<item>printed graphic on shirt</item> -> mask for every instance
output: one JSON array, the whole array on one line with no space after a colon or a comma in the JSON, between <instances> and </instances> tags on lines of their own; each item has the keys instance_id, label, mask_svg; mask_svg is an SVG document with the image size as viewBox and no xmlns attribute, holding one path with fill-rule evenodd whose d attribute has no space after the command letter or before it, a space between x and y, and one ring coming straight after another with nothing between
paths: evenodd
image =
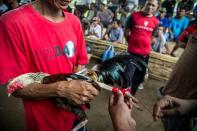
<instances>
[{"instance_id":1,"label":"printed graphic on shirt","mask_svg":"<svg viewBox=\"0 0 197 131\"><path fill-rule=\"evenodd\" d=\"M145 21L144 24L145 28L149 23L148 21Z\"/></svg>"},{"instance_id":2,"label":"printed graphic on shirt","mask_svg":"<svg viewBox=\"0 0 197 131\"><path fill-rule=\"evenodd\" d=\"M144 25L135 25L136 28L142 29L152 32L153 30L153 28L148 27L149 23L148 21L144 21Z\"/></svg>"},{"instance_id":3,"label":"printed graphic on shirt","mask_svg":"<svg viewBox=\"0 0 197 131\"><path fill-rule=\"evenodd\" d=\"M72 41L68 41L65 45L64 50L64 54L68 56L67 57L71 58L72 57L74 56L75 52L74 43Z\"/></svg>"},{"instance_id":4,"label":"printed graphic on shirt","mask_svg":"<svg viewBox=\"0 0 197 131\"><path fill-rule=\"evenodd\" d=\"M75 54L75 49L74 42L70 41L67 41L64 45L64 46L57 45L48 47L40 48L35 50L35 55L42 59L49 60L55 59L55 58L63 56L68 58L72 58Z\"/></svg>"}]
</instances>

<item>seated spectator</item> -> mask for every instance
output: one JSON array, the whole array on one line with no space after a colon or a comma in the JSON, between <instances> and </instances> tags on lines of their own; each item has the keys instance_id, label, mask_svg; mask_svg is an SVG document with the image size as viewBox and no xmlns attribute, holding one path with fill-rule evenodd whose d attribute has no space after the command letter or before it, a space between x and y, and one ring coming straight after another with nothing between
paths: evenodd
<instances>
[{"instance_id":1,"label":"seated spectator","mask_svg":"<svg viewBox=\"0 0 197 131\"><path fill-rule=\"evenodd\" d=\"M5 0L5 3L8 8L8 10L11 10L16 8L20 6L19 2L20 4L20 0Z\"/></svg>"},{"instance_id":2,"label":"seated spectator","mask_svg":"<svg viewBox=\"0 0 197 131\"><path fill-rule=\"evenodd\" d=\"M0 15L1 15L7 11L8 9L8 8L3 2L3 0L0 0Z\"/></svg>"},{"instance_id":3,"label":"seated spectator","mask_svg":"<svg viewBox=\"0 0 197 131\"><path fill-rule=\"evenodd\" d=\"M26 4L31 2L33 0L20 0L20 4Z\"/></svg>"},{"instance_id":4,"label":"seated spectator","mask_svg":"<svg viewBox=\"0 0 197 131\"><path fill-rule=\"evenodd\" d=\"M194 2L191 0L183 0L179 2L177 7L178 11L180 8L185 8L186 12L186 15L189 16L190 15L190 11L191 13L194 6Z\"/></svg>"},{"instance_id":5,"label":"seated spectator","mask_svg":"<svg viewBox=\"0 0 197 131\"><path fill-rule=\"evenodd\" d=\"M178 11L176 16L172 18L169 26L169 31L171 34L172 36L173 34L173 38L175 41L177 45L178 43L178 38L183 31L188 27L189 22L188 18L185 17L186 10L184 9L186 8L180 8ZM172 56L176 56L174 54L174 49L171 53ZM177 46L176 44L175 46Z\"/></svg>"},{"instance_id":6,"label":"seated spectator","mask_svg":"<svg viewBox=\"0 0 197 131\"><path fill-rule=\"evenodd\" d=\"M75 4L76 8L75 10L77 11L78 15L77 15L82 21L83 15L88 9L89 5L89 0L77 0Z\"/></svg>"},{"instance_id":7,"label":"seated spectator","mask_svg":"<svg viewBox=\"0 0 197 131\"><path fill-rule=\"evenodd\" d=\"M193 10L193 17L189 23L189 26L195 24L197 24L197 5L196 5Z\"/></svg>"},{"instance_id":8,"label":"seated spectator","mask_svg":"<svg viewBox=\"0 0 197 131\"><path fill-rule=\"evenodd\" d=\"M136 11L138 7L139 1L140 0L127 0L127 6L125 7L128 7L131 12Z\"/></svg>"},{"instance_id":9,"label":"seated spectator","mask_svg":"<svg viewBox=\"0 0 197 131\"><path fill-rule=\"evenodd\" d=\"M91 21L96 15L96 7L95 3L91 3L90 5L90 9L88 11L87 20Z\"/></svg>"},{"instance_id":10,"label":"seated spectator","mask_svg":"<svg viewBox=\"0 0 197 131\"><path fill-rule=\"evenodd\" d=\"M166 41L165 37L163 33L164 29L163 25L159 25L155 31L154 31L152 39L152 50L156 52L161 53L163 52L163 48L166 42Z\"/></svg>"},{"instance_id":11,"label":"seated spectator","mask_svg":"<svg viewBox=\"0 0 197 131\"><path fill-rule=\"evenodd\" d=\"M174 9L176 4L176 0L165 0L164 2L163 0L162 7L165 8L166 8L167 12L167 16L170 17L174 16L173 15Z\"/></svg>"},{"instance_id":12,"label":"seated spectator","mask_svg":"<svg viewBox=\"0 0 197 131\"><path fill-rule=\"evenodd\" d=\"M93 20L93 22L90 27L88 35L90 36L88 37L96 38L97 39L101 39L102 35L102 29L100 24L98 23L100 23L100 19L96 17L94 17Z\"/></svg>"},{"instance_id":13,"label":"seated spectator","mask_svg":"<svg viewBox=\"0 0 197 131\"><path fill-rule=\"evenodd\" d=\"M68 5L70 9L69 12L72 12L74 15L74 13L76 9L75 10L76 6L77 0L72 0L69 5Z\"/></svg>"},{"instance_id":14,"label":"seated spectator","mask_svg":"<svg viewBox=\"0 0 197 131\"><path fill-rule=\"evenodd\" d=\"M85 35L88 35L88 31L90 27L91 23L93 19L96 15L96 7L95 3L91 3L89 9L90 10L88 10L84 13L82 17L83 19L82 20L82 24L84 28Z\"/></svg>"},{"instance_id":15,"label":"seated spectator","mask_svg":"<svg viewBox=\"0 0 197 131\"><path fill-rule=\"evenodd\" d=\"M82 23L88 23L90 26L90 23L95 16L96 16L96 12L97 12L95 3L91 3L89 8L83 15Z\"/></svg>"},{"instance_id":16,"label":"seated spectator","mask_svg":"<svg viewBox=\"0 0 197 131\"><path fill-rule=\"evenodd\" d=\"M111 25L111 23L113 20L114 15L112 11L107 8L107 3L101 3L100 6L100 11L98 11L97 16L100 20L104 27L107 28L110 23Z\"/></svg>"},{"instance_id":17,"label":"seated spectator","mask_svg":"<svg viewBox=\"0 0 197 131\"><path fill-rule=\"evenodd\" d=\"M183 31L178 40L178 44L175 45L171 53L174 57L175 56L174 52L179 48L184 48L185 49L187 45L189 38L197 29L197 23L195 24L194 24L188 27L187 29Z\"/></svg>"},{"instance_id":18,"label":"seated spectator","mask_svg":"<svg viewBox=\"0 0 197 131\"><path fill-rule=\"evenodd\" d=\"M124 35L123 30L120 25L120 21L116 20L114 21L113 22L107 33L108 35L108 40L111 42L119 44L122 44L123 38Z\"/></svg>"},{"instance_id":19,"label":"seated spectator","mask_svg":"<svg viewBox=\"0 0 197 131\"><path fill-rule=\"evenodd\" d=\"M189 23L189 19L186 17L185 16L186 11L185 8L180 8L178 11L176 16L171 19L169 26L169 32L171 36L171 38L175 40L176 42L178 39L178 38L183 31L187 28Z\"/></svg>"},{"instance_id":20,"label":"seated spectator","mask_svg":"<svg viewBox=\"0 0 197 131\"><path fill-rule=\"evenodd\" d=\"M167 16L166 17L166 12L167 12L165 8L161 8L160 11L159 17L158 15L157 17L159 20L159 22L162 26L163 24L164 29L164 33L165 32L169 25L169 20Z\"/></svg>"},{"instance_id":21,"label":"seated spectator","mask_svg":"<svg viewBox=\"0 0 197 131\"><path fill-rule=\"evenodd\" d=\"M119 8L118 12L120 13L120 19L119 19L121 23L123 29L124 27L125 29L126 23L126 22L131 13L129 12L129 8L127 7L123 7L125 8Z\"/></svg>"}]
</instances>

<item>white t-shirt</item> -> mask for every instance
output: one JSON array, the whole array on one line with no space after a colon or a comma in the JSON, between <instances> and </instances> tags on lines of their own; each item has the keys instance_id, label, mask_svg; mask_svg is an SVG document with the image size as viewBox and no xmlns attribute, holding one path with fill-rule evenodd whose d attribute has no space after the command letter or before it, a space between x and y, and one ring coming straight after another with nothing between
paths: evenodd
<instances>
[{"instance_id":1,"label":"white t-shirt","mask_svg":"<svg viewBox=\"0 0 197 131\"><path fill-rule=\"evenodd\" d=\"M95 33L97 38L101 39L102 30L100 25L98 24L95 28L94 24L91 24L89 31L90 33L94 34Z\"/></svg>"}]
</instances>

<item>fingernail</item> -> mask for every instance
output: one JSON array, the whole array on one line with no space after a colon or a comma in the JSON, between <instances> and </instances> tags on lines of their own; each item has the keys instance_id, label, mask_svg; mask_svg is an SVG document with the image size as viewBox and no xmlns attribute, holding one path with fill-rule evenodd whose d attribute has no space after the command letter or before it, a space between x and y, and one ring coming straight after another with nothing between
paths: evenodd
<instances>
[{"instance_id":1,"label":"fingernail","mask_svg":"<svg viewBox=\"0 0 197 131\"><path fill-rule=\"evenodd\" d=\"M121 94L122 94L122 92L120 90L116 93Z\"/></svg>"}]
</instances>

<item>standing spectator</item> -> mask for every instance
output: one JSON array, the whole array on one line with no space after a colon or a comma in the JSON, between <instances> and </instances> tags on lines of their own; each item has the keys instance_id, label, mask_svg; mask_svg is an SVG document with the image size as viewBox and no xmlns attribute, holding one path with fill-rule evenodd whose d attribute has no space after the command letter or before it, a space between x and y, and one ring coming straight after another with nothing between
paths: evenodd
<instances>
[{"instance_id":1,"label":"standing spectator","mask_svg":"<svg viewBox=\"0 0 197 131\"><path fill-rule=\"evenodd\" d=\"M163 49L166 42L166 41L165 37L163 33L164 31L164 27L161 25L159 25L155 31L154 31L152 39L152 50L159 53L163 53Z\"/></svg>"},{"instance_id":2,"label":"standing spectator","mask_svg":"<svg viewBox=\"0 0 197 131\"><path fill-rule=\"evenodd\" d=\"M5 14L0 17L0 60L3 61L0 65L0 85L6 85L11 84L8 89L8 93L16 97L22 98L24 106L27 130L28 131L70 131L75 126L73 121L78 120L78 116L68 110L58 106L53 99L60 98L66 98L79 106L87 102L98 94L97 90L89 83L80 80L60 81L48 84L40 84L44 74L70 74L81 70L88 62L88 60L84 37L80 22L77 17L65 11L68 5L71 0L65 2L58 0L36 0L36 1L22 6ZM17 81L15 84L10 83L13 79ZM26 79L23 79L25 76L30 76ZM31 75L28 73L34 73ZM42 72L44 73L37 73Z\"/></svg>"},{"instance_id":3,"label":"standing spectator","mask_svg":"<svg viewBox=\"0 0 197 131\"><path fill-rule=\"evenodd\" d=\"M100 6L100 11L97 12L97 16L100 20L104 27L107 28L109 24L111 24L113 20L114 15L112 11L107 8L107 3L101 3Z\"/></svg>"},{"instance_id":4,"label":"standing spectator","mask_svg":"<svg viewBox=\"0 0 197 131\"><path fill-rule=\"evenodd\" d=\"M164 28L163 33L164 37L165 35L165 42L167 37L168 37L168 29L170 21L169 23L169 16L168 18L166 14L167 10L165 8L161 8L160 11L159 17L158 15L157 18L159 19L159 23L162 25L163 25ZM165 46L166 52L168 54L170 54L170 50L168 44L167 43L163 46Z\"/></svg>"},{"instance_id":5,"label":"standing spectator","mask_svg":"<svg viewBox=\"0 0 197 131\"><path fill-rule=\"evenodd\" d=\"M114 20L111 27L108 32L108 37L110 42L117 43L118 44L122 44L123 40L123 36L124 36L123 30L120 25L120 21L116 20Z\"/></svg>"},{"instance_id":6,"label":"standing spectator","mask_svg":"<svg viewBox=\"0 0 197 131\"><path fill-rule=\"evenodd\" d=\"M162 7L165 8L166 8L167 12L167 16L170 17L174 16L173 15L174 9L176 4L176 0L166 0L162 3Z\"/></svg>"},{"instance_id":7,"label":"standing spectator","mask_svg":"<svg viewBox=\"0 0 197 131\"><path fill-rule=\"evenodd\" d=\"M194 6L194 2L191 0L182 0L178 3L177 10L178 10L182 8L185 8L186 11L186 15L189 16L190 14L190 12L192 12Z\"/></svg>"},{"instance_id":8,"label":"standing spectator","mask_svg":"<svg viewBox=\"0 0 197 131\"><path fill-rule=\"evenodd\" d=\"M179 8L179 9L176 16L172 18L169 26L169 32L172 36L173 34L173 38L175 41L177 45L178 43L178 38L183 31L188 27L189 21L187 17L185 17L186 10L184 9L186 8ZM172 50L171 55L174 56L175 56L174 54L174 50Z\"/></svg>"},{"instance_id":9,"label":"standing spectator","mask_svg":"<svg viewBox=\"0 0 197 131\"><path fill-rule=\"evenodd\" d=\"M154 14L158 8L159 3L158 2L157 0L147 0L145 5L142 11L136 12L131 15L128 19L126 26L125 33L125 37L128 43L128 52L132 55L133 55L147 63L148 63L148 60L151 49L151 42L152 34L154 30L157 26L159 22L157 18L154 15ZM142 81L135 81L132 83L132 87L136 89L138 88L138 87L143 80L146 73L146 67L142 72L138 73L138 74L142 80ZM133 74L135 71L136 67L132 67L133 69Z\"/></svg>"},{"instance_id":10,"label":"standing spectator","mask_svg":"<svg viewBox=\"0 0 197 131\"><path fill-rule=\"evenodd\" d=\"M88 33L89 36L94 38L101 39L102 35L102 29L100 24L98 23L100 23L100 19L96 17L93 18L93 23L90 25L89 34Z\"/></svg>"}]
</instances>

